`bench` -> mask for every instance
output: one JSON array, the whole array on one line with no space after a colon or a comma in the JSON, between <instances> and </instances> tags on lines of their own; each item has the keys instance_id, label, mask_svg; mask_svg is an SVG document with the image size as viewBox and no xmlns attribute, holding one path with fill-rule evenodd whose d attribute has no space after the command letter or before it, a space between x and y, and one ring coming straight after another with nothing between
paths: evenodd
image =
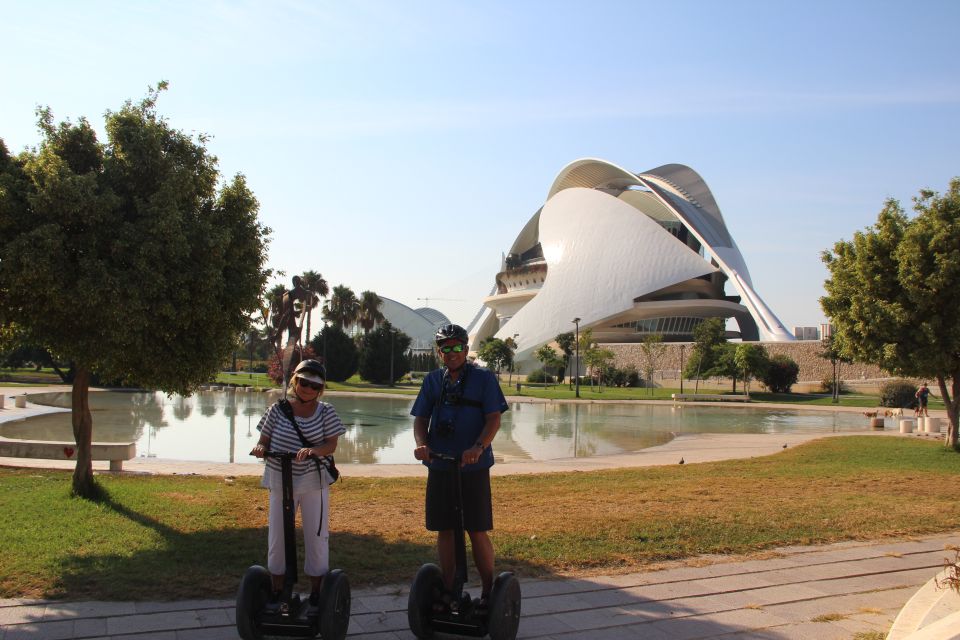
<instances>
[{"instance_id":1,"label":"bench","mask_svg":"<svg viewBox=\"0 0 960 640\"><path fill-rule=\"evenodd\" d=\"M0 439L0 457L65 460L75 460L76 444L72 442ZM133 459L136 455L136 442L121 443L93 442L91 446L91 458L95 461L109 461L109 471L122 471L123 461Z\"/></svg>"},{"instance_id":2,"label":"bench","mask_svg":"<svg viewBox=\"0 0 960 640\"><path fill-rule=\"evenodd\" d=\"M673 393L672 398L675 402L686 401L721 401L744 402L750 402L749 396L740 394L701 394L697 393L691 394L683 394Z\"/></svg>"}]
</instances>

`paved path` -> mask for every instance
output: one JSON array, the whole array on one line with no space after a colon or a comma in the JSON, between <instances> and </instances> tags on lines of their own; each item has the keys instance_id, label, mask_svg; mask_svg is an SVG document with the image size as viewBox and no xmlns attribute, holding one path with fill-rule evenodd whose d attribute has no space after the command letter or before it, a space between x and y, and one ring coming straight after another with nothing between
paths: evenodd
<instances>
[{"instance_id":1,"label":"paved path","mask_svg":"<svg viewBox=\"0 0 960 640\"><path fill-rule=\"evenodd\" d=\"M523 610L519 638L546 640L614 640L619 639L686 640L710 638L781 640L850 640L858 633L886 633L900 608L921 585L938 572L947 556L943 546L960 541L960 531L952 534L898 541L845 543L825 546L783 548L767 554L765 558L734 561L701 559L701 566L681 566L655 571L577 579L523 580ZM46 640L100 638L132 640L215 640L236 638L233 600L170 602L56 602L0 600L0 640ZM353 640L394 640L414 638L406 627L406 584L372 589L354 589L349 638Z\"/></svg>"}]
</instances>

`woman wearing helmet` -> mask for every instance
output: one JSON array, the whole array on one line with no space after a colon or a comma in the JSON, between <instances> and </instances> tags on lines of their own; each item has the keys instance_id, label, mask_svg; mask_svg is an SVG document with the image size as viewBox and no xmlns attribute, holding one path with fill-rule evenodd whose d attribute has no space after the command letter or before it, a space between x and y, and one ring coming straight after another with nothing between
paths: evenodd
<instances>
[{"instance_id":1,"label":"woman wearing helmet","mask_svg":"<svg viewBox=\"0 0 960 640\"><path fill-rule=\"evenodd\" d=\"M294 511L300 509L305 541L305 560L304 571L311 579L310 605L317 606L322 578L329 570L328 537L328 507L329 485L335 479L329 470L334 468L332 455L336 449L338 437L346 430L332 406L320 400L325 384L326 373L323 364L308 358L297 365L285 398L270 406L256 427L262 434L250 454L263 459L267 451L296 452L293 468ZM268 569L271 573L274 596L278 597L283 587L285 568L283 533L282 486L279 460L267 457L261 486L270 489L268 549Z\"/></svg>"},{"instance_id":2,"label":"woman wearing helmet","mask_svg":"<svg viewBox=\"0 0 960 640\"><path fill-rule=\"evenodd\" d=\"M456 482L454 473L445 462L431 459L432 451L462 457L462 491L464 527L470 537L474 561L483 583L479 609L486 607L493 581L494 567L494 550L487 532L493 528L489 470L494 462L491 444L500 426L501 414L509 409L494 373L467 362L468 333L459 325L445 325L436 332L436 344L445 368L427 374L412 409L416 446L414 456L428 466L426 497L426 529L436 531L442 577L447 591L453 586L455 563L454 531L456 524L455 500Z\"/></svg>"}]
</instances>

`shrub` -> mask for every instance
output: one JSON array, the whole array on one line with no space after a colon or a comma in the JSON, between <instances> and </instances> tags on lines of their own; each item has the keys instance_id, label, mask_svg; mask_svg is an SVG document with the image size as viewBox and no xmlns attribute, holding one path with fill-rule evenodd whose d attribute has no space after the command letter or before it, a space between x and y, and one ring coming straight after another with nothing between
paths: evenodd
<instances>
[{"instance_id":1,"label":"shrub","mask_svg":"<svg viewBox=\"0 0 960 640\"><path fill-rule=\"evenodd\" d=\"M832 393L833 389L833 377L831 375L822 379L820 385L820 390L824 393ZM849 393L849 388L842 379L838 379L839 389L839 393Z\"/></svg>"},{"instance_id":2,"label":"shrub","mask_svg":"<svg viewBox=\"0 0 960 640\"><path fill-rule=\"evenodd\" d=\"M359 356L357 348L353 340L340 328L333 325L327 325L310 341L310 347L320 356L321 361L326 354L325 364L328 379L337 382L345 381L355 374L358 368ZM326 339L326 347L323 346Z\"/></svg>"},{"instance_id":3,"label":"shrub","mask_svg":"<svg viewBox=\"0 0 960 640\"><path fill-rule=\"evenodd\" d=\"M536 383L554 383L554 377L546 373L543 368L539 368L527 375L527 382Z\"/></svg>"},{"instance_id":4,"label":"shrub","mask_svg":"<svg viewBox=\"0 0 960 640\"><path fill-rule=\"evenodd\" d=\"M916 388L914 384L906 380L899 379L888 382L882 385L880 392L880 405L885 407L898 408L912 408L915 403L915 396Z\"/></svg>"},{"instance_id":5,"label":"shrub","mask_svg":"<svg viewBox=\"0 0 960 640\"><path fill-rule=\"evenodd\" d=\"M628 365L624 370L626 374L626 387L638 387L643 386L640 375L636 367L632 365Z\"/></svg>"},{"instance_id":6,"label":"shrub","mask_svg":"<svg viewBox=\"0 0 960 640\"><path fill-rule=\"evenodd\" d=\"M390 384L403 377L410 369L410 363L407 354L411 340L409 336L401 331L397 331L391 338L392 326L387 322L375 329L370 331L363 337L359 360L359 373L363 379L376 384ZM391 372L393 377L391 381Z\"/></svg>"},{"instance_id":7,"label":"shrub","mask_svg":"<svg viewBox=\"0 0 960 640\"><path fill-rule=\"evenodd\" d=\"M789 357L783 354L778 354L770 357L767 368L760 380L772 393L789 393L793 384L797 383L799 372L799 365Z\"/></svg>"}]
</instances>

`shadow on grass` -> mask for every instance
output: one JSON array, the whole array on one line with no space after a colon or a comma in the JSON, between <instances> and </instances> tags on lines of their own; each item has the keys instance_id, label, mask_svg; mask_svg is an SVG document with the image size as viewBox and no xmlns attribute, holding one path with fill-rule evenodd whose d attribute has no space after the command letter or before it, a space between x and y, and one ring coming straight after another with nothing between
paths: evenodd
<instances>
[{"instance_id":1,"label":"shadow on grass","mask_svg":"<svg viewBox=\"0 0 960 640\"><path fill-rule=\"evenodd\" d=\"M73 551L59 561L57 582L42 595L48 598L128 601L232 598L247 567L256 564L266 566L267 527L230 528L186 533L175 530L150 515L133 510L113 499L106 488L101 486L102 496L98 503L137 524L155 531L162 539L158 549L132 551L128 554L93 555ZM432 535L426 536L424 542L405 540L387 540L379 534L359 534L333 531L330 538L331 568L343 569L355 587L409 583L422 563L437 561ZM521 575L544 577L551 574L545 567L507 557L498 558L498 571L510 569ZM303 532L297 528L299 587L305 591L309 583L303 574ZM470 559L470 575L476 576Z\"/></svg>"}]
</instances>

